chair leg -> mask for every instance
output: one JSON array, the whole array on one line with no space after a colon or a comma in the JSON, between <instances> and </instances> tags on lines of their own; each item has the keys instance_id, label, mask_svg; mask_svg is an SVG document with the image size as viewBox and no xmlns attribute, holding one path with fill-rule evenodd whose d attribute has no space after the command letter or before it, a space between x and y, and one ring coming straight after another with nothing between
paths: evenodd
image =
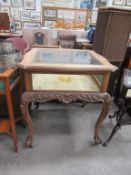
<instances>
[{"instance_id":1,"label":"chair leg","mask_svg":"<svg viewBox=\"0 0 131 175\"><path fill-rule=\"evenodd\" d=\"M10 124L11 126L11 135L13 140L14 146L14 150L17 154L18 152L18 145L17 140L16 129L14 125L16 124Z\"/></svg>"},{"instance_id":2,"label":"chair leg","mask_svg":"<svg viewBox=\"0 0 131 175\"><path fill-rule=\"evenodd\" d=\"M36 110L40 108L39 107L40 103L38 102L34 102L35 108Z\"/></svg>"},{"instance_id":3,"label":"chair leg","mask_svg":"<svg viewBox=\"0 0 131 175\"><path fill-rule=\"evenodd\" d=\"M117 123L113 129L110 136L107 141L103 143L103 146L107 146L112 138L113 138L114 134L120 129L120 124Z\"/></svg>"},{"instance_id":4,"label":"chair leg","mask_svg":"<svg viewBox=\"0 0 131 175\"><path fill-rule=\"evenodd\" d=\"M14 151L17 152L18 152L18 146L17 142L16 129L15 124L14 113L12 99L10 90L10 86L8 80L5 80L5 84L6 96L7 102L8 110L10 121L10 128L13 141L14 145Z\"/></svg>"},{"instance_id":5,"label":"chair leg","mask_svg":"<svg viewBox=\"0 0 131 175\"><path fill-rule=\"evenodd\" d=\"M107 142L106 140L103 144L103 146L107 146L113 137L116 132L121 128L122 122L121 122L125 112L126 112L126 108L123 106L122 105L120 109L119 107L119 111L116 111L114 114L114 115L116 118L116 122L117 122L112 131L111 134L107 140Z\"/></svg>"},{"instance_id":6,"label":"chair leg","mask_svg":"<svg viewBox=\"0 0 131 175\"><path fill-rule=\"evenodd\" d=\"M112 119L119 115L119 111L116 111L113 115L109 115L109 118Z\"/></svg>"}]
</instances>

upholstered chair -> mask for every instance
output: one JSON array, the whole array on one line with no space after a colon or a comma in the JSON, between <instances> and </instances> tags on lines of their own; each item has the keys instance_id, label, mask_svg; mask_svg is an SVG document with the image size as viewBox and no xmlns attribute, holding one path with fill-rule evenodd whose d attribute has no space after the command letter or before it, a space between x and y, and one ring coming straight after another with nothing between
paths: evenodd
<instances>
[{"instance_id":1,"label":"upholstered chair","mask_svg":"<svg viewBox=\"0 0 131 175\"><path fill-rule=\"evenodd\" d=\"M11 37L6 40L12 41L13 45L15 46L16 50L20 51L22 55L23 55L30 50L30 47L28 42L25 38L17 37Z\"/></svg>"}]
</instances>

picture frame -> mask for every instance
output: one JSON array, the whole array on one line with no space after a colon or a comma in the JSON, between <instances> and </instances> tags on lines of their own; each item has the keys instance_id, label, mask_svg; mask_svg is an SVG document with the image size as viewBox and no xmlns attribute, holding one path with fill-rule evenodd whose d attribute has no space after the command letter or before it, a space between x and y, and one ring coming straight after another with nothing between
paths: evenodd
<instances>
[{"instance_id":1,"label":"picture frame","mask_svg":"<svg viewBox=\"0 0 131 175\"><path fill-rule=\"evenodd\" d=\"M62 10L58 10L57 18L63 19L64 15L64 11Z\"/></svg>"},{"instance_id":2,"label":"picture frame","mask_svg":"<svg viewBox=\"0 0 131 175\"><path fill-rule=\"evenodd\" d=\"M35 0L23 0L23 5L25 10L35 10Z\"/></svg>"},{"instance_id":3,"label":"picture frame","mask_svg":"<svg viewBox=\"0 0 131 175\"><path fill-rule=\"evenodd\" d=\"M74 12L73 10L69 12L69 19L75 19L75 10Z\"/></svg>"},{"instance_id":4,"label":"picture frame","mask_svg":"<svg viewBox=\"0 0 131 175\"><path fill-rule=\"evenodd\" d=\"M69 19L69 13L70 11L68 10L64 10L64 19Z\"/></svg>"},{"instance_id":5,"label":"picture frame","mask_svg":"<svg viewBox=\"0 0 131 175\"><path fill-rule=\"evenodd\" d=\"M64 20L62 19L57 19L55 26L57 28L64 28Z\"/></svg>"},{"instance_id":6,"label":"picture frame","mask_svg":"<svg viewBox=\"0 0 131 175\"><path fill-rule=\"evenodd\" d=\"M103 7L105 7L106 6L107 0L96 0L96 8ZM112 2L113 2L113 1L112 0Z\"/></svg>"},{"instance_id":7,"label":"picture frame","mask_svg":"<svg viewBox=\"0 0 131 175\"><path fill-rule=\"evenodd\" d=\"M45 20L44 22L44 26L47 27L51 28L55 28L56 24L56 21L54 20Z\"/></svg>"},{"instance_id":8,"label":"picture frame","mask_svg":"<svg viewBox=\"0 0 131 175\"><path fill-rule=\"evenodd\" d=\"M23 21L22 27L25 28L31 28L40 29L41 25L41 23L39 22L31 22Z\"/></svg>"},{"instance_id":9,"label":"picture frame","mask_svg":"<svg viewBox=\"0 0 131 175\"><path fill-rule=\"evenodd\" d=\"M95 24L97 20L98 12L98 10L92 10L91 23Z\"/></svg>"},{"instance_id":10,"label":"picture frame","mask_svg":"<svg viewBox=\"0 0 131 175\"><path fill-rule=\"evenodd\" d=\"M10 14L13 19L19 19L19 9L15 7L11 7L10 10Z\"/></svg>"},{"instance_id":11,"label":"picture frame","mask_svg":"<svg viewBox=\"0 0 131 175\"><path fill-rule=\"evenodd\" d=\"M64 22L64 28L67 29L74 29L75 27L75 21L70 19L65 19Z\"/></svg>"},{"instance_id":12,"label":"picture frame","mask_svg":"<svg viewBox=\"0 0 131 175\"><path fill-rule=\"evenodd\" d=\"M40 12L32 11L31 14L31 20L34 21L41 21L41 13Z\"/></svg>"},{"instance_id":13,"label":"picture frame","mask_svg":"<svg viewBox=\"0 0 131 175\"><path fill-rule=\"evenodd\" d=\"M74 3L73 8L80 8L80 1L79 0L75 0Z\"/></svg>"},{"instance_id":14,"label":"picture frame","mask_svg":"<svg viewBox=\"0 0 131 175\"><path fill-rule=\"evenodd\" d=\"M86 18L87 16L86 11L77 11L76 14L76 20L78 21L82 21L86 22Z\"/></svg>"},{"instance_id":15,"label":"picture frame","mask_svg":"<svg viewBox=\"0 0 131 175\"><path fill-rule=\"evenodd\" d=\"M58 17L57 16L57 10L55 9L45 9L44 14L45 17L54 18Z\"/></svg>"},{"instance_id":16,"label":"picture frame","mask_svg":"<svg viewBox=\"0 0 131 175\"><path fill-rule=\"evenodd\" d=\"M0 5L3 6L11 6L11 0L0 0Z\"/></svg>"},{"instance_id":17,"label":"picture frame","mask_svg":"<svg viewBox=\"0 0 131 175\"><path fill-rule=\"evenodd\" d=\"M124 2L124 0L113 0L113 5L123 6Z\"/></svg>"},{"instance_id":18,"label":"picture frame","mask_svg":"<svg viewBox=\"0 0 131 175\"><path fill-rule=\"evenodd\" d=\"M30 20L30 12L28 11L20 11L20 19L24 21L25 20Z\"/></svg>"},{"instance_id":19,"label":"picture frame","mask_svg":"<svg viewBox=\"0 0 131 175\"><path fill-rule=\"evenodd\" d=\"M23 3L22 5L22 0L10 0L12 1L12 5L15 7L22 7Z\"/></svg>"},{"instance_id":20,"label":"picture frame","mask_svg":"<svg viewBox=\"0 0 131 175\"><path fill-rule=\"evenodd\" d=\"M60 2L55 2L55 7L60 7L69 8L70 3L69 5L69 3L64 1L65 2L62 2L58 1Z\"/></svg>"},{"instance_id":21,"label":"picture frame","mask_svg":"<svg viewBox=\"0 0 131 175\"><path fill-rule=\"evenodd\" d=\"M93 7L93 1L91 0L80 0L80 8L85 9L92 9Z\"/></svg>"},{"instance_id":22,"label":"picture frame","mask_svg":"<svg viewBox=\"0 0 131 175\"><path fill-rule=\"evenodd\" d=\"M126 0L126 6L131 6L131 0Z\"/></svg>"},{"instance_id":23,"label":"picture frame","mask_svg":"<svg viewBox=\"0 0 131 175\"><path fill-rule=\"evenodd\" d=\"M0 11L3 12L8 13L9 17L10 15L10 8L6 6L5 7L1 6L3 7L0 7Z\"/></svg>"},{"instance_id":24,"label":"picture frame","mask_svg":"<svg viewBox=\"0 0 131 175\"><path fill-rule=\"evenodd\" d=\"M22 29L22 25L21 21L15 21L16 27L17 30L21 30Z\"/></svg>"},{"instance_id":25,"label":"picture frame","mask_svg":"<svg viewBox=\"0 0 131 175\"><path fill-rule=\"evenodd\" d=\"M85 22L81 21L75 21L75 29L81 29L85 28L86 25Z\"/></svg>"}]
</instances>

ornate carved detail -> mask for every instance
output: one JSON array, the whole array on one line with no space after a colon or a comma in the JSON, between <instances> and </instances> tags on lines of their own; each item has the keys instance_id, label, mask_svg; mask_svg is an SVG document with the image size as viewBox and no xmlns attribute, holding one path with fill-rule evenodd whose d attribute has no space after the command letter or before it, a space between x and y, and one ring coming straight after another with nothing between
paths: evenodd
<instances>
[{"instance_id":1,"label":"ornate carved detail","mask_svg":"<svg viewBox=\"0 0 131 175\"><path fill-rule=\"evenodd\" d=\"M45 102L53 100L59 100L59 101L64 103L68 103L79 100L79 101L92 103L97 102L102 102L103 104L103 108L101 113L96 123L95 130L95 134L94 139L96 144L101 143L101 140L99 136L99 129L101 126L105 118L110 106L111 102L111 98L109 94L105 93L95 93L77 92L25 92L22 97L21 100L21 108L23 115L24 118L27 124L29 130L29 134L27 138L26 139L26 144L28 147L32 147L33 135L33 130L32 121L29 114L28 110L28 106L30 102Z\"/></svg>"}]
</instances>

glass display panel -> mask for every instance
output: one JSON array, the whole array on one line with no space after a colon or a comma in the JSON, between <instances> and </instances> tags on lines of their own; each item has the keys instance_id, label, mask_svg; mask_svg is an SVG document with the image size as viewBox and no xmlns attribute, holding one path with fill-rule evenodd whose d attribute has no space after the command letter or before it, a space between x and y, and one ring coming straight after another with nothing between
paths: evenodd
<instances>
[{"instance_id":1,"label":"glass display panel","mask_svg":"<svg viewBox=\"0 0 131 175\"><path fill-rule=\"evenodd\" d=\"M100 84L96 81L92 75L79 75L55 74L32 74L32 86L33 90L57 90L74 91L85 91L96 92L100 92Z\"/></svg>"},{"instance_id":2,"label":"glass display panel","mask_svg":"<svg viewBox=\"0 0 131 175\"><path fill-rule=\"evenodd\" d=\"M101 87L103 80L103 75L93 75L94 78Z\"/></svg>"},{"instance_id":3,"label":"glass display panel","mask_svg":"<svg viewBox=\"0 0 131 175\"><path fill-rule=\"evenodd\" d=\"M73 64L96 65L102 65L96 58L92 56L86 51L82 51L76 50L78 51L72 50L59 50L59 53L57 50L51 51L53 50L39 50L33 60L33 63L37 63L52 64Z\"/></svg>"}]
</instances>

